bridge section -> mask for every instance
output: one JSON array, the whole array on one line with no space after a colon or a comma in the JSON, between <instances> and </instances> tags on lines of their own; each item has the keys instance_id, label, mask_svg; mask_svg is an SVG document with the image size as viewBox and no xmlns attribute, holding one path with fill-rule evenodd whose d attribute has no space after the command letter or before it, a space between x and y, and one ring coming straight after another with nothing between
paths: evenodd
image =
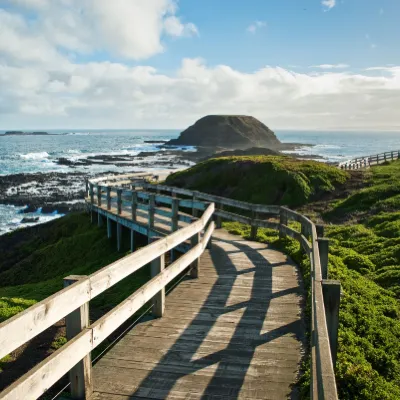
<instances>
[{"instance_id":1,"label":"bridge section","mask_svg":"<svg viewBox=\"0 0 400 400\"><path fill-rule=\"evenodd\" d=\"M68 342L0 393L1 400L36 399L68 373L72 399L225 399L281 399L298 396L293 386L299 371L305 333L305 323L303 318L304 294L297 268L284 254L254 240L260 227L276 230L282 239L288 236L297 240L310 262L310 335L311 399L337 400L334 366L336 357L340 283L328 279L328 240L323 238L323 227L316 227L308 218L285 207L253 204L183 189L132 181L126 175L123 182L98 181L87 183L87 205L93 221L100 225L107 223L108 236L116 235L119 248L122 235L130 231L132 253L88 276L71 276L64 279L65 288L0 324L0 358L4 357L65 317ZM151 279L106 314L95 321L89 321L90 300L150 263ZM91 353L141 310L151 305L152 318L133 328L93 367ZM250 241L229 234L220 227L222 219L240 222L251 226ZM139 249L134 248L136 233L147 235L150 244ZM169 296L165 297L167 285L185 276Z\"/></svg>"},{"instance_id":2,"label":"bridge section","mask_svg":"<svg viewBox=\"0 0 400 400\"><path fill-rule=\"evenodd\" d=\"M298 375L303 349L305 326L302 317L304 294L297 267L283 253L270 249L267 245L241 239L222 230L214 231L212 250L205 251L201 257L198 280L189 278L180 283L166 299L166 309L162 318L146 321L135 327L96 364L93 371L94 385L94 400L117 400L137 398L166 399L285 399L289 396L296 398L296 392L292 387Z\"/></svg>"}]
</instances>

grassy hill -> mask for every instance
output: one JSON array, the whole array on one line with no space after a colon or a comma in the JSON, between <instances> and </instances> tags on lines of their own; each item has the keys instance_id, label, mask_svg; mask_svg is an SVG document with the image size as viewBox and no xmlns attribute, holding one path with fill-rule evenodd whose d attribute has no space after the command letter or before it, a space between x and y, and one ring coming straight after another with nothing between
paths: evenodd
<instances>
[{"instance_id":1,"label":"grassy hill","mask_svg":"<svg viewBox=\"0 0 400 400\"><path fill-rule=\"evenodd\" d=\"M340 399L400 399L400 309L399 305L400 285L400 161L375 167L363 174L345 174L333 167L310 161L300 161L279 157L233 157L204 162L190 169L170 176L167 183L251 202L290 205L327 224L326 232L331 241L329 261L330 279L340 279L344 295L341 302L340 314L339 345L336 375ZM309 263L300 250L298 243L290 239L280 241L276 231L259 229L258 240L270 243L288 252L301 266L305 283L309 282ZM232 232L246 237L250 236L250 227L237 223L226 223L225 227ZM309 397L309 372L307 368L302 381L304 399Z\"/></svg>"},{"instance_id":2,"label":"grassy hill","mask_svg":"<svg viewBox=\"0 0 400 400\"><path fill-rule=\"evenodd\" d=\"M290 157L276 156L236 156L213 159L202 162L189 169L173 173L166 179L166 184L193 189L249 202L265 204L283 204L291 206L298 206L320 198L325 195L344 185L349 176L346 172L315 161L300 161Z\"/></svg>"}]
</instances>

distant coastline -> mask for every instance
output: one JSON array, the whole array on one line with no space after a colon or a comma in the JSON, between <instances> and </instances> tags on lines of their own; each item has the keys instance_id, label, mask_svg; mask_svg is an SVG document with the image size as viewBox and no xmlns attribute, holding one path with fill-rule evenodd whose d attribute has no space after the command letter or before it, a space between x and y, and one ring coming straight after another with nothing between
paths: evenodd
<instances>
[{"instance_id":1,"label":"distant coastline","mask_svg":"<svg viewBox=\"0 0 400 400\"><path fill-rule=\"evenodd\" d=\"M1 136L51 136L58 135L56 136L63 135L68 135L69 133L56 134L50 133L43 131L26 132L24 131L7 131L2 135L0 135Z\"/></svg>"}]
</instances>

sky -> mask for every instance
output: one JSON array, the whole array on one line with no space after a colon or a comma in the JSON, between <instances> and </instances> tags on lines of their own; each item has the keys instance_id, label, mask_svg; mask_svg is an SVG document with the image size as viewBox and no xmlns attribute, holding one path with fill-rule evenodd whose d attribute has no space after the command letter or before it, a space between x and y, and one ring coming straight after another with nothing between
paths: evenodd
<instances>
[{"instance_id":1,"label":"sky","mask_svg":"<svg viewBox=\"0 0 400 400\"><path fill-rule=\"evenodd\" d=\"M325 130L400 130L400 0L84 0L0 0L0 129L106 129L142 128L171 129L184 128L203 116L210 114L242 114L255 116L272 129Z\"/></svg>"}]
</instances>

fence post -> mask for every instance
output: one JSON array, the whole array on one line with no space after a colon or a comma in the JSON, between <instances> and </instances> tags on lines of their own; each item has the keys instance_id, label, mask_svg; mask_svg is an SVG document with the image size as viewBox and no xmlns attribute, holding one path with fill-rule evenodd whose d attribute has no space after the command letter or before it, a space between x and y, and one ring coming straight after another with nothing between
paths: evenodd
<instances>
[{"instance_id":1,"label":"fence post","mask_svg":"<svg viewBox=\"0 0 400 400\"><path fill-rule=\"evenodd\" d=\"M333 280L322 280L322 287L325 311L330 346L333 365L335 367L337 355L338 332L339 320L339 313L341 290L341 286L339 281Z\"/></svg>"},{"instance_id":2,"label":"fence post","mask_svg":"<svg viewBox=\"0 0 400 400\"><path fill-rule=\"evenodd\" d=\"M132 194L131 212L131 217L133 221L136 221L137 217L137 210L138 200L138 196L136 191L133 191Z\"/></svg>"},{"instance_id":3,"label":"fence post","mask_svg":"<svg viewBox=\"0 0 400 400\"><path fill-rule=\"evenodd\" d=\"M103 218L99 211L98 212L98 227L102 227L103 225Z\"/></svg>"},{"instance_id":4,"label":"fence post","mask_svg":"<svg viewBox=\"0 0 400 400\"><path fill-rule=\"evenodd\" d=\"M221 216L217 216L216 223L216 228L218 229L222 228L222 220ZM223 211L223 204L221 203L217 203L217 208L216 206L217 210L215 211L221 210L219 211Z\"/></svg>"},{"instance_id":5,"label":"fence post","mask_svg":"<svg viewBox=\"0 0 400 400\"><path fill-rule=\"evenodd\" d=\"M112 221L108 216L107 219L107 236L109 240L112 236Z\"/></svg>"},{"instance_id":6,"label":"fence post","mask_svg":"<svg viewBox=\"0 0 400 400\"><path fill-rule=\"evenodd\" d=\"M176 232L174 231L178 230L178 219L179 203L179 199L173 199L172 202L172 214L171 223L172 221L171 228L172 232Z\"/></svg>"},{"instance_id":7,"label":"fence post","mask_svg":"<svg viewBox=\"0 0 400 400\"><path fill-rule=\"evenodd\" d=\"M279 235L280 239L282 239L286 237L286 234L281 227L281 225L283 225L287 226L288 224L288 219L286 211L281 206L280 211L280 226Z\"/></svg>"},{"instance_id":8,"label":"fence post","mask_svg":"<svg viewBox=\"0 0 400 400\"><path fill-rule=\"evenodd\" d=\"M165 288L162 288L152 299L153 303L152 312L153 316L158 317L162 317L164 313L165 309ZM154 259L151 263L151 276L152 278L164 270L165 266L165 256L164 254ZM155 236L149 238L149 242L152 243L162 238Z\"/></svg>"},{"instance_id":9,"label":"fence post","mask_svg":"<svg viewBox=\"0 0 400 400\"><path fill-rule=\"evenodd\" d=\"M198 278L199 274L199 269L200 259L198 258L191 264L190 275L193 278ZM200 233L196 233L191 239L191 248L194 248L200 241Z\"/></svg>"},{"instance_id":10,"label":"fence post","mask_svg":"<svg viewBox=\"0 0 400 400\"><path fill-rule=\"evenodd\" d=\"M329 239L325 238L318 238L318 244L320 260L321 268L322 279L328 279L328 264L329 244Z\"/></svg>"},{"instance_id":11,"label":"fence post","mask_svg":"<svg viewBox=\"0 0 400 400\"><path fill-rule=\"evenodd\" d=\"M119 216L122 212L122 189L117 189L117 210Z\"/></svg>"},{"instance_id":12,"label":"fence post","mask_svg":"<svg viewBox=\"0 0 400 400\"><path fill-rule=\"evenodd\" d=\"M74 399L88 399L91 397L93 389L92 371L91 362L91 355L89 353L77 364L69 371L69 378L71 386L71 397ZM67 340L70 340L81 332L81 331L89 326L89 303L86 303L65 317L66 329L66 334ZM82 279L86 279L86 276L72 275L64 278L64 287L67 287Z\"/></svg>"},{"instance_id":13,"label":"fence post","mask_svg":"<svg viewBox=\"0 0 400 400\"><path fill-rule=\"evenodd\" d=\"M88 178L85 178L85 197L86 199L89 195L89 183Z\"/></svg>"},{"instance_id":14,"label":"fence post","mask_svg":"<svg viewBox=\"0 0 400 400\"><path fill-rule=\"evenodd\" d=\"M90 200L91 204L94 204L94 194L93 183L90 183L89 186Z\"/></svg>"},{"instance_id":15,"label":"fence post","mask_svg":"<svg viewBox=\"0 0 400 400\"><path fill-rule=\"evenodd\" d=\"M392 150L391 155L391 159L394 160L394 153Z\"/></svg>"},{"instance_id":16,"label":"fence post","mask_svg":"<svg viewBox=\"0 0 400 400\"><path fill-rule=\"evenodd\" d=\"M100 208L102 202L101 195L102 191L101 190L101 186L99 185L97 185L97 203Z\"/></svg>"},{"instance_id":17,"label":"fence post","mask_svg":"<svg viewBox=\"0 0 400 400\"><path fill-rule=\"evenodd\" d=\"M107 186L106 192L107 200L107 210L111 210L111 187Z\"/></svg>"},{"instance_id":18,"label":"fence post","mask_svg":"<svg viewBox=\"0 0 400 400\"><path fill-rule=\"evenodd\" d=\"M324 225L320 224L316 224L316 229L317 237L324 237Z\"/></svg>"},{"instance_id":19,"label":"fence post","mask_svg":"<svg viewBox=\"0 0 400 400\"><path fill-rule=\"evenodd\" d=\"M387 161L387 157L385 152L384 154L384 159L385 163Z\"/></svg>"},{"instance_id":20,"label":"fence post","mask_svg":"<svg viewBox=\"0 0 400 400\"><path fill-rule=\"evenodd\" d=\"M117 237L117 250L118 252L121 251L122 245L122 225L117 221L116 220Z\"/></svg>"},{"instance_id":21,"label":"fence post","mask_svg":"<svg viewBox=\"0 0 400 400\"><path fill-rule=\"evenodd\" d=\"M196 196L197 195L193 194L193 198L192 199L193 203L192 212L192 216L196 218L198 217L198 211L195 207L194 204L197 200Z\"/></svg>"},{"instance_id":22,"label":"fence post","mask_svg":"<svg viewBox=\"0 0 400 400\"><path fill-rule=\"evenodd\" d=\"M150 194L149 196L149 200L148 217L148 225L149 229L152 229L154 227L154 223L155 205L155 196L154 194Z\"/></svg>"},{"instance_id":23,"label":"fence post","mask_svg":"<svg viewBox=\"0 0 400 400\"><path fill-rule=\"evenodd\" d=\"M250 236L251 240L256 240L257 237L258 227L255 223L255 220L258 219L258 213L254 211L252 211L252 220L251 231Z\"/></svg>"}]
</instances>

